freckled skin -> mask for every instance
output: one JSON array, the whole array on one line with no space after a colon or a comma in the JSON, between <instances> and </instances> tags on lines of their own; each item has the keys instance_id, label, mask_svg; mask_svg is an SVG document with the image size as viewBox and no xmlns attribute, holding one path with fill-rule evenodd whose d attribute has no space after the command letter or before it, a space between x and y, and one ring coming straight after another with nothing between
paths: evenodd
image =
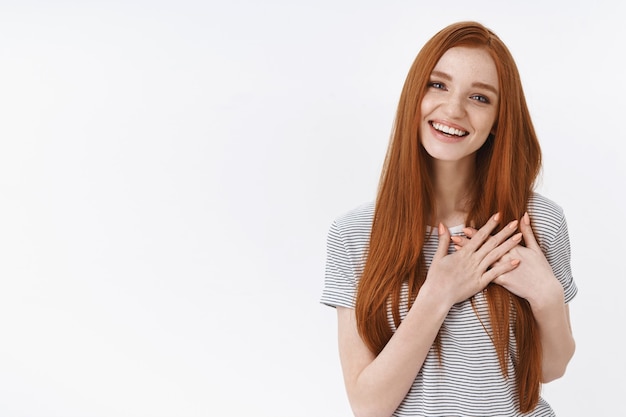
<instances>
[{"instance_id":1,"label":"freckled skin","mask_svg":"<svg viewBox=\"0 0 626 417\"><path fill-rule=\"evenodd\" d=\"M456 47L448 50L439 60L433 71L428 88L421 103L421 112L420 135L422 144L428 153L434 158L441 161L458 162L473 155L485 142L491 132L497 116L498 98L498 76L494 61L487 51L478 48ZM431 126L433 122L468 132L465 136L447 135ZM492 91L490 86L497 91Z\"/></svg>"}]
</instances>

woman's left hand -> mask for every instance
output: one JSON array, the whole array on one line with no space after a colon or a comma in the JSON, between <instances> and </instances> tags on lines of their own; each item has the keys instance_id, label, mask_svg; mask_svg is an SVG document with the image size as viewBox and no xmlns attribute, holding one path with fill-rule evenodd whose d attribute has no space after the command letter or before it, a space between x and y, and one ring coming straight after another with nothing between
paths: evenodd
<instances>
[{"instance_id":1,"label":"woman's left hand","mask_svg":"<svg viewBox=\"0 0 626 417\"><path fill-rule=\"evenodd\" d=\"M530 217L526 212L518 224L526 246L517 245L492 265L494 266L502 262L509 262L513 259L520 259L518 267L496 278L493 282L504 287L512 293L529 301L533 308L546 306L553 303L558 299L562 304L563 289L553 272L551 267L536 240L530 224ZM455 236L452 239L457 249L463 247L475 233L477 229L467 228L463 230L467 237Z\"/></svg>"}]
</instances>

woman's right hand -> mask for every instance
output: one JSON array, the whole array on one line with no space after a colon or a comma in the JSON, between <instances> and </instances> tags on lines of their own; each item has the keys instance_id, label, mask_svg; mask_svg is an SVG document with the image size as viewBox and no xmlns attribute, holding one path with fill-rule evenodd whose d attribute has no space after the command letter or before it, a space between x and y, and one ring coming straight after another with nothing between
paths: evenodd
<instances>
[{"instance_id":1,"label":"woman's right hand","mask_svg":"<svg viewBox=\"0 0 626 417\"><path fill-rule=\"evenodd\" d=\"M506 263L494 263L521 242L522 233L514 234L517 229L518 221L514 220L492 237L491 233L499 223L500 218L499 214L494 214L485 225L473 234L471 239L462 247L458 247L455 252L448 254L451 237L449 230L443 224L439 224L439 243L427 275L426 281L421 291L427 290L431 295L439 297L451 306L456 303L464 301L482 290L492 281L499 276L516 268L520 261L516 258Z\"/></svg>"}]
</instances>

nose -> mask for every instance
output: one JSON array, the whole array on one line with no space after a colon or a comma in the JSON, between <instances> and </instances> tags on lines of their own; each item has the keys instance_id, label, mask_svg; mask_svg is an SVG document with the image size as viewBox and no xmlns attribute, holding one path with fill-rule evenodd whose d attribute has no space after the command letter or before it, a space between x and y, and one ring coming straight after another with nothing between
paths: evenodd
<instances>
[{"instance_id":1,"label":"nose","mask_svg":"<svg viewBox=\"0 0 626 417\"><path fill-rule=\"evenodd\" d=\"M453 118L460 118L465 115L465 111L463 98L456 95L450 95L444 105L445 111L448 117Z\"/></svg>"}]
</instances>

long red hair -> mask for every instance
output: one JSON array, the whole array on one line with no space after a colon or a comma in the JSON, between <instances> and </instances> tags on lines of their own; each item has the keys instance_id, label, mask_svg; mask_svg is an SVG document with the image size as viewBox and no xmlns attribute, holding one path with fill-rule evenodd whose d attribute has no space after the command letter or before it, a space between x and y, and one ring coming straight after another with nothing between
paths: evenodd
<instances>
[{"instance_id":1,"label":"long red hair","mask_svg":"<svg viewBox=\"0 0 626 417\"><path fill-rule=\"evenodd\" d=\"M476 172L470 195L466 224L484 225L492 213L501 212L502 226L524 214L541 166L541 152L526 103L518 70L510 51L493 32L477 22L460 22L444 28L426 43L411 66L401 94L393 130L379 185L371 234L365 267L358 287L355 312L359 333L372 352L379 354L394 333L388 324L388 301L396 328L401 322L399 309L403 282L408 284L410 305L425 281L427 271L422 251L428 226L436 224L431 158L422 146L419 134L420 106L433 68L446 50L459 46L482 48L490 53L496 65L501 94L494 132L476 154ZM491 327L491 335L504 376L508 377L506 364L510 349L509 342L510 328L514 327L517 349L515 373L520 410L525 413L535 408L539 398L541 375L541 347L536 322L528 303L495 283L485 289ZM434 344L439 351L440 345L438 336Z\"/></svg>"}]
</instances>

